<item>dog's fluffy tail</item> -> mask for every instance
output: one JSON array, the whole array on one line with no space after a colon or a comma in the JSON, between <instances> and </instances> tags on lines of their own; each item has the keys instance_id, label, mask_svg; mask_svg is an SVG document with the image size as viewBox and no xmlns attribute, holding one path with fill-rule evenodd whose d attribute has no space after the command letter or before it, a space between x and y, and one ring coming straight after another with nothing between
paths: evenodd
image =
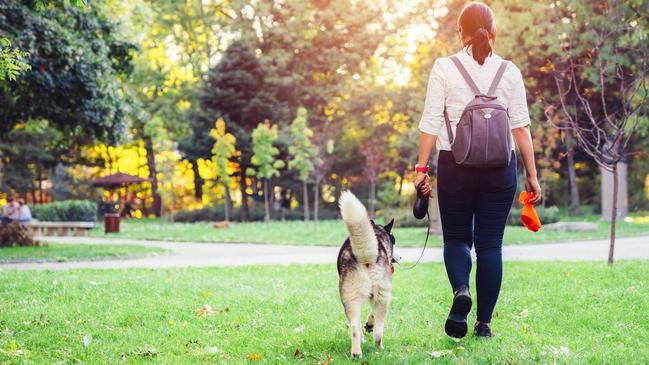
<instances>
[{"instance_id":1,"label":"dog's fluffy tail","mask_svg":"<svg viewBox=\"0 0 649 365\"><path fill-rule=\"evenodd\" d=\"M371 222L366 209L360 201L349 191L344 191L341 195L339 203L342 218L346 225L349 232L352 250L359 263L372 263L376 261L378 254L378 242Z\"/></svg>"}]
</instances>

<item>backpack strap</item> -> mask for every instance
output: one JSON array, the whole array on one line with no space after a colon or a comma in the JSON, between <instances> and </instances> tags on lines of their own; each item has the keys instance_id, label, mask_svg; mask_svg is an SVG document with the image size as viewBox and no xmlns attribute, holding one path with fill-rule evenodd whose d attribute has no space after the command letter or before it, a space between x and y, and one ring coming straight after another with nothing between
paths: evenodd
<instances>
[{"instance_id":1,"label":"backpack strap","mask_svg":"<svg viewBox=\"0 0 649 365\"><path fill-rule=\"evenodd\" d=\"M499 84L506 69L508 65L508 62L503 60L497 72L487 93L488 96L494 96L494 94Z\"/></svg>"},{"instance_id":2,"label":"backpack strap","mask_svg":"<svg viewBox=\"0 0 649 365\"><path fill-rule=\"evenodd\" d=\"M446 107L444 107L444 115L445 123L449 140L449 144L452 146L454 141L454 137L453 135L451 126Z\"/></svg>"},{"instance_id":3,"label":"backpack strap","mask_svg":"<svg viewBox=\"0 0 649 365\"><path fill-rule=\"evenodd\" d=\"M476 95L482 95L482 93L471 77L468 72L462 64L460 60L455 56L450 57L450 58L460 72L463 77L474 93Z\"/></svg>"}]
</instances>

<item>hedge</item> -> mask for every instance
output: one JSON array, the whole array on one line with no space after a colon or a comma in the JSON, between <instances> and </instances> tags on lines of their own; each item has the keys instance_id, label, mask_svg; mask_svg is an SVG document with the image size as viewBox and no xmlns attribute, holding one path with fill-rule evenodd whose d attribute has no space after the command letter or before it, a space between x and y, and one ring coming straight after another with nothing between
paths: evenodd
<instances>
[{"instance_id":1,"label":"hedge","mask_svg":"<svg viewBox=\"0 0 649 365\"><path fill-rule=\"evenodd\" d=\"M80 221L89 221L93 222L97 220L97 213L98 207L95 202L83 200L69 200L40 205L32 206L32 214L34 218L43 221L61 222Z\"/></svg>"},{"instance_id":2,"label":"hedge","mask_svg":"<svg viewBox=\"0 0 649 365\"><path fill-rule=\"evenodd\" d=\"M180 222L221 221L225 219L225 215L223 205L210 206L199 209L189 210L181 210L174 213L174 221ZM332 219L337 219L340 217L338 211L330 208L324 208L319 210L319 219L323 220ZM253 208L249 210L250 221L263 221L265 213L263 209L257 208ZM303 220L303 210L299 208L286 212L285 217L286 220ZM229 214L231 221L238 221L240 217L240 210L238 207L230 210ZM271 217L275 220L281 219L281 213L277 211L271 211ZM313 219L312 212L309 218Z\"/></svg>"}]
</instances>

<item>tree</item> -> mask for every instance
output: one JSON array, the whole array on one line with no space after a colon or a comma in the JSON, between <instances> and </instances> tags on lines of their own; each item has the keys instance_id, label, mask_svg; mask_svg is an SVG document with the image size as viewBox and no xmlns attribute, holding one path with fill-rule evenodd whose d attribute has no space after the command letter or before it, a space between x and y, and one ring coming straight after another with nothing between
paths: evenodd
<instances>
[{"instance_id":1,"label":"tree","mask_svg":"<svg viewBox=\"0 0 649 365\"><path fill-rule=\"evenodd\" d=\"M252 164L257 168L248 168L246 172L248 176L256 176L263 180L263 190L265 210L265 220L270 221L270 216L268 180L279 175L279 170L285 166L284 161L274 158L279 154L279 150L272 145L278 139L278 132L277 125L271 126L269 120L259 124L252 133L253 155L251 159Z\"/></svg>"},{"instance_id":2,"label":"tree","mask_svg":"<svg viewBox=\"0 0 649 365\"><path fill-rule=\"evenodd\" d=\"M235 153L236 138L231 134L226 132L225 121L221 118L216 121L215 126L216 127L211 130L210 135L215 141L212 150L212 159L216 172L216 177L220 182L224 189L224 202L225 220L229 222L229 213L230 199L229 186L231 182L230 172L228 166Z\"/></svg>"},{"instance_id":3,"label":"tree","mask_svg":"<svg viewBox=\"0 0 649 365\"><path fill-rule=\"evenodd\" d=\"M130 52L133 48L132 44L122 41L116 34L115 25L107 21L100 12L93 8L81 9L70 6L49 8L40 13L35 11L34 7L15 0L0 2L0 34L12 40L18 48L29 54L28 63L31 69L24 72L20 78L10 83L0 81L0 118L3 122L0 126L0 138L4 140L15 125L33 119L47 119L50 125L64 135L62 149L72 154L81 146L97 141L115 142L123 136L126 129L125 118L126 102L118 93L119 85L118 80L130 72Z\"/></svg>"},{"instance_id":4,"label":"tree","mask_svg":"<svg viewBox=\"0 0 649 365\"><path fill-rule=\"evenodd\" d=\"M63 136L46 120L32 120L16 125L7 135L7 139L0 142L0 152L2 163L5 167L2 176L2 184L3 190L9 191L13 190L24 196L31 192L33 201L43 203L44 199L43 184L47 171L54 167L61 156L67 152L60 148ZM33 181L37 181L36 186Z\"/></svg>"},{"instance_id":5,"label":"tree","mask_svg":"<svg viewBox=\"0 0 649 365\"><path fill-rule=\"evenodd\" d=\"M173 222L173 213L175 208L174 183L174 177L175 169L178 159L175 153L177 143L172 140L167 130L165 129L163 121L159 118L153 118L150 122L146 123L143 131L146 139L150 141L151 148L161 152L156 156L157 160L154 165L158 167L155 173L155 179L159 184L158 188L162 198L166 198L169 208L169 212L168 219ZM164 209L164 199L161 199L159 215L163 217ZM149 157L149 153L147 153L147 160Z\"/></svg>"},{"instance_id":6,"label":"tree","mask_svg":"<svg viewBox=\"0 0 649 365\"><path fill-rule=\"evenodd\" d=\"M293 158L288 162L288 169L298 171L299 178L302 182L303 188L304 221L308 221L309 217L308 178L310 174L314 169L313 160L316 150L311 141L313 134L312 130L308 128L307 117L307 110L301 106L297 111L297 115L290 126L291 144L288 149L289 153Z\"/></svg>"},{"instance_id":7,"label":"tree","mask_svg":"<svg viewBox=\"0 0 649 365\"><path fill-rule=\"evenodd\" d=\"M618 194L618 163L630 155L629 144L637 132L639 121L647 117L649 94L647 84L649 73L649 46L646 41L646 31L649 27L640 2L629 1L612 3L603 1L593 4L584 5L574 0L562 6L556 6L554 15L562 21L555 25L561 41L553 57L554 79L560 101L557 106L547 109L548 120L559 128L570 131L574 136L582 149L603 169L613 173L613 198L608 263L613 264L615 242Z\"/></svg>"},{"instance_id":8,"label":"tree","mask_svg":"<svg viewBox=\"0 0 649 365\"><path fill-rule=\"evenodd\" d=\"M203 87L202 105L215 116L221 117L225 120L231 133L236 137L236 149L242 153L235 156L237 162L239 166L239 185L242 197L241 206L241 220L245 221L249 219L246 176L246 171L250 165L252 148L251 137L251 132L261 120L270 119L274 116L274 97L264 90L264 79L265 73L255 54L253 47L242 41L236 41L227 48L218 64L210 70Z\"/></svg>"},{"instance_id":9,"label":"tree","mask_svg":"<svg viewBox=\"0 0 649 365\"><path fill-rule=\"evenodd\" d=\"M335 143L334 139L328 138L326 135L322 135L315 138L316 153L313 159L314 171L312 172L314 183L314 220L316 224L316 230L318 226L319 214L320 190L322 181L330 169L334 161L334 149Z\"/></svg>"},{"instance_id":10,"label":"tree","mask_svg":"<svg viewBox=\"0 0 649 365\"><path fill-rule=\"evenodd\" d=\"M184 108L183 112L186 128L179 135L179 149L185 159L191 163L194 176L194 196L197 202L202 201L204 180L200 175L198 167L198 159L210 159L212 155L213 139L205 132L212 128L215 119L213 115L203 110L200 100L202 95L201 84L206 77L207 71L221 51L224 28L233 20L228 12L229 2L212 2L197 0L178 1L177 0L150 1L158 31L162 32L165 38L165 43L172 39L174 51L177 55L177 64L182 68L191 70L194 77L184 82L181 87L182 91Z\"/></svg>"}]
</instances>

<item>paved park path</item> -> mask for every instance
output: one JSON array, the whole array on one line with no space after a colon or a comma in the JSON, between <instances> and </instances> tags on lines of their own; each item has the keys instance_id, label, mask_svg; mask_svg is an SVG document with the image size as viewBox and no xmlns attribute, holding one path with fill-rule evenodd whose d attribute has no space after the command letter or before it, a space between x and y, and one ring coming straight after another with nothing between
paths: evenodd
<instances>
[{"instance_id":1,"label":"paved park path","mask_svg":"<svg viewBox=\"0 0 649 365\"><path fill-rule=\"evenodd\" d=\"M170 254L165 254L132 259L91 261L0 264L0 270L21 269L25 270L97 268L161 268L184 267L235 266L278 264L335 263L339 247L274 245L268 244L179 242L138 240L113 238L69 237L43 237L44 241L55 243L114 244L131 244L158 247L169 250ZM511 245L503 248L504 259L512 261L593 260L605 260L608 253L608 240L588 240L549 244ZM620 238L616 242L616 259L640 259L649 260L649 237ZM397 248L397 253L402 257L404 262L414 262L420 256L421 248ZM442 250L438 247L428 247L421 261L442 261Z\"/></svg>"}]
</instances>

